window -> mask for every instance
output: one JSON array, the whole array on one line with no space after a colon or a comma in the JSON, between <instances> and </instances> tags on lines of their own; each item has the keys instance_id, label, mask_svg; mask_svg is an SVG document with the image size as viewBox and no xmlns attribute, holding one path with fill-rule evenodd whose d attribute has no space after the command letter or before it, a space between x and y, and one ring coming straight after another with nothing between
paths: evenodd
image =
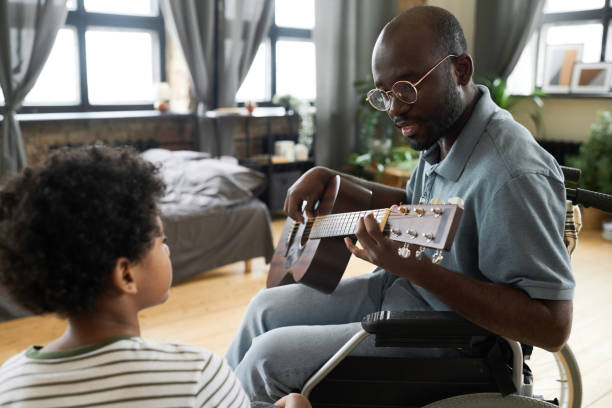
<instances>
[{"instance_id":1,"label":"window","mask_svg":"<svg viewBox=\"0 0 612 408\"><path fill-rule=\"evenodd\" d=\"M311 101L315 99L316 86L315 61L315 47L312 38L312 30L314 26L314 0L275 0L275 15L267 40L260 46L247 75L236 96L237 102L254 101L261 103L271 102L273 95L284 95L289 94L297 98Z\"/></svg>"},{"instance_id":2,"label":"window","mask_svg":"<svg viewBox=\"0 0 612 408\"><path fill-rule=\"evenodd\" d=\"M153 109L153 84L165 80L164 63L165 31L157 0L68 0L69 11L65 26L59 32L49 57L35 85L25 98L23 112L119 110Z\"/></svg>"},{"instance_id":3,"label":"window","mask_svg":"<svg viewBox=\"0 0 612 408\"><path fill-rule=\"evenodd\" d=\"M544 7L542 19L539 23L539 28L529 41L512 73L508 79L508 89L515 94L530 94L536 87L540 88L549 84L551 76L558 75L553 69L551 73L548 67L552 64L553 49L561 49L565 46L578 48L578 57L571 63L591 63L607 61L612 62L612 41L608 40L610 35L609 24L612 17L612 9L610 5L610 0L547 0ZM571 76L570 68L562 84L568 89ZM568 93L560 86L558 93Z\"/></svg>"}]
</instances>

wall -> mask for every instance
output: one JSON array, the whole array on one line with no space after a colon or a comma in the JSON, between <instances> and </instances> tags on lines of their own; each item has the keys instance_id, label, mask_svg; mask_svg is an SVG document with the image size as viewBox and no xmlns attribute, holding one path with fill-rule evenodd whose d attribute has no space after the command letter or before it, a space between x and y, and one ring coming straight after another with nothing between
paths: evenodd
<instances>
[{"instance_id":1,"label":"wall","mask_svg":"<svg viewBox=\"0 0 612 408\"><path fill-rule=\"evenodd\" d=\"M543 131L542 138L548 140L571 141L584 141L588 133L589 126L595 119L597 111L603 109L612 111L612 98L574 98L549 96L544 99L544 107L542 112L543 122ZM475 22L476 0L427 0L428 4L445 8L455 14L464 29L469 49L472 49L475 32ZM529 128L534 129L528 117L523 113L524 108L519 105L514 113L517 120Z\"/></svg>"},{"instance_id":2,"label":"wall","mask_svg":"<svg viewBox=\"0 0 612 408\"><path fill-rule=\"evenodd\" d=\"M474 40L475 24L476 0L428 0L426 4L443 8L454 14L463 28L469 50L473 50Z\"/></svg>"}]
</instances>

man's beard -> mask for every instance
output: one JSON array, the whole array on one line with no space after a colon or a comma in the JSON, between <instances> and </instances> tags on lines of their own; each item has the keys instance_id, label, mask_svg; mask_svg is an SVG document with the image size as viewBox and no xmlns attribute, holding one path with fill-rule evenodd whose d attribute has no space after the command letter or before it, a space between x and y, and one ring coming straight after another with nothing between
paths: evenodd
<instances>
[{"instance_id":1,"label":"man's beard","mask_svg":"<svg viewBox=\"0 0 612 408\"><path fill-rule=\"evenodd\" d=\"M421 142L411 146L414 150L421 151L429 149L432 146L441 138L447 135L448 131L456 122L462 114L463 108L458 90L451 81L448 83L444 107L444 108L437 117L430 121L425 127L426 138Z\"/></svg>"}]
</instances>

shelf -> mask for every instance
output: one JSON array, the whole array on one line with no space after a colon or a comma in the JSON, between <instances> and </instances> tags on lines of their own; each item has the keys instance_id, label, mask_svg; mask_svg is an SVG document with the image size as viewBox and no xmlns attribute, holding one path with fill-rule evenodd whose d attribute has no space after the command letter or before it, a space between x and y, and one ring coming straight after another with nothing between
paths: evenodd
<instances>
[{"instance_id":1,"label":"shelf","mask_svg":"<svg viewBox=\"0 0 612 408\"><path fill-rule=\"evenodd\" d=\"M262 161L256 159L250 158L239 159L240 164L247 167L264 169L270 166L276 171L291 170L298 168L313 167L315 163L314 159L302 160L298 160L289 162L273 163Z\"/></svg>"}]
</instances>

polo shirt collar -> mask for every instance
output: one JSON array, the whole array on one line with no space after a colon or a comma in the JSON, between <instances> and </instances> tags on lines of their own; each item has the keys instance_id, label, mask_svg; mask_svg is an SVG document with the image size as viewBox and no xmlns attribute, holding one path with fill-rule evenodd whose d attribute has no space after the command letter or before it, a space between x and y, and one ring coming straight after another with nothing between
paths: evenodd
<instances>
[{"instance_id":1,"label":"polo shirt collar","mask_svg":"<svg viewBox=\"0 0 612 408\"><path fill-rule=\"evenodd\" d=\"M439 175L451 181L457 181L468 161L470 156L481 137L491 116L500 108L491 100L489 90L485 86L477 85L482 94L479 100L475 106L471 116L459 135L445 159L435 165L439 158L439 145L435 144L423 153L423 157L430 165L434 165L433 170Z\"/></svg>"}]
</instances>

